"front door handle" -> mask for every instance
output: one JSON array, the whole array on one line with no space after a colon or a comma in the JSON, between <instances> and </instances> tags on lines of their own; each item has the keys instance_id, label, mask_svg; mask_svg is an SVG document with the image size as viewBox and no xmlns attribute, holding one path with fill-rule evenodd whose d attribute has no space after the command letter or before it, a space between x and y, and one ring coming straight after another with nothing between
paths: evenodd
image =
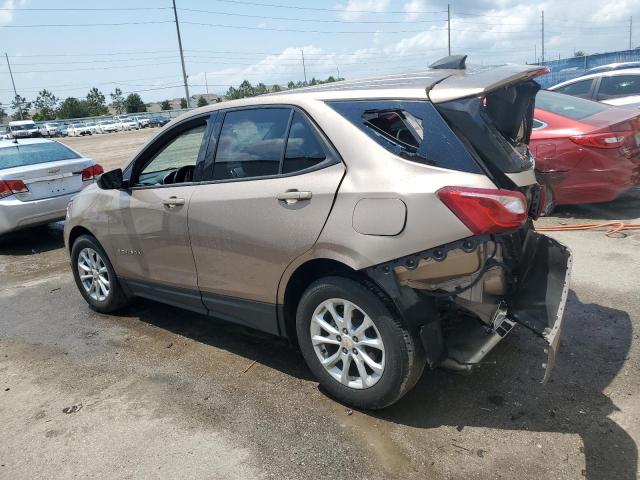
<instances>
[{"instance_id":1,"label":"front door handle","mask_svg":"<svg viewBox=\"0 0 640 480\"><path fill-rule=\"evenodd\" d=\"M181 206L185 204L185 200L186 199L173 196L166 199L163 199L162 202L163 205L171 209L176 207L177 206Z\"/></svg>"},{"instance_id":2,"label":"front door handle","mask_svg":"<svg viewBox=\"0 0 640 480\"><path fill-rule=\"evenodd\" d=\"M286 202L288 204L293 204L299 201L306 200L310 200L312 197L312 192L308 191L289 190L285 192L277 195L277 200Z\"/></svg>"}]
</instances>

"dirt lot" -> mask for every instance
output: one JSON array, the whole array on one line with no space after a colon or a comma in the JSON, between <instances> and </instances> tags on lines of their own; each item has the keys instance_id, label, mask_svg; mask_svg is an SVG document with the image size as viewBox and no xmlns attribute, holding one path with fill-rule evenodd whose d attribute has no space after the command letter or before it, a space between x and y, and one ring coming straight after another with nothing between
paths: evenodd
<instances>
[{"instance_id":1,"label":"dirt lot","mask_svg":"<svg viewBox=\"0 0 640 480\"><path fill-rule=\"evenodd\" d=\"M378 413L353 411L333 401L320 390L298 354L281 340L152 302L140 300L120 315L106 316L90 311L73 284L63 247L60 223L5 236L0 244L0 478L264 478L541 479L637 479L640 435L640 301L638 291L640 276L640 232L610 239L600 232L554 233L574 250L574 272L560 354L551 384L539 385L541 344L520 327L489 356L487 365L470 376L456 376L440 371L426 373L414 391L393 407ZM109 168L120 166L155 129L68 140L64 141ZM640 211L640 194L633 194L605 207L563 209L542 224L582 222L588 219L636 219Z\"/></svg>"}]
</instances>

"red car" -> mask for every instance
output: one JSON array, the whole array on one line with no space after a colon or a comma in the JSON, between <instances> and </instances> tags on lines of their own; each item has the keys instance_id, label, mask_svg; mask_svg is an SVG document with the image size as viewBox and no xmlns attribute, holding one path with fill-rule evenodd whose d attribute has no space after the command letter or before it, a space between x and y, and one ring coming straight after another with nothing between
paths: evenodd
<instances>
[{"instance_id":1,"label":"red car","mask_svg":"<svg viewBox=\"0 0 640 480\"><path fill-rule=\"evenodd\" d=\"M530 149L536 160L536 171L539 182L547 186L547 213L556 205L595 203L611 201L640 182L640 111L611 106L576 97L547 91L540 91L536 97L533 129L530 142Z\"/></svg>"}]
</instances>

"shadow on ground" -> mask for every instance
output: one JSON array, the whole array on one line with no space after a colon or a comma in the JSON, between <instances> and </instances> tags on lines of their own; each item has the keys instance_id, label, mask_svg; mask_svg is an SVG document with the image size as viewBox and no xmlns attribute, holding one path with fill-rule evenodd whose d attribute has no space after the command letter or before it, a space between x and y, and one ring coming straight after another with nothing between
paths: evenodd
<instances>
[{"instance_id":1,"label":"shadow on ground","mask_svg":"<svg viewBox=\"0 0 640 480\"><path fill-rule=\"evenodd\" d=\"M618 220L627 220L640 218L640 188L637 188L625 193L615 200L607 203L576 205L557 206L550 217L584 219L595 219L611 221Z\"/></svg>"},{"instance_id":2,"label":"shadow on ground","mask_svg":"<svg viewBox=\"0 0 640 480\"><path fill-rule=\"evenodd\" d=\"M58 249L64 247L63 230L63 222L49 224L20 230L3 235L0 235L0 255L12 255L16 256L29 255L46 252Z\"/></svg>"},{"instance_id":3,"label":"shadow on ground","mask_svg":"<svg viewBox=\"0 0 640 480\"><path fill-rule=\"evenodd\" d=\"M607 417L618 409L603 391L623 367L630 348L633 334L630 318L626 312L593 304L583 304L572 291L567 306L560 355L551 382L545 386L538 383L541 377L542 344L521 328L516 336L495 351L487 360L496 360L497 364L478 371L466 378L456 377L441 371L425 375L414 390L399 403L375 415L390 421L423 429L435 428L442 425L455 426L460 430L467 426L507 430L520 430L579 434L583 440L586 465L585 477L590 480L636 480L638 453L633 439L616 423Z\"/></svg>"},{"instance_id":4,"label":"shadow on ground","mask_svg":"<svg viewBox=\"0 0 640 480\"><path fill-rule=\"evenodd\" d=\"M586 464L585 477L590 480L612 479L629 480L636 478L638 452L633 440L618 424L607 417L618 409L603 391L620 371L629 352L633 334L630 317L626 312L593 304L583 304L571 290L567 306L560 356L550 384L541 385L544 343L523 329L519 329L487 359L496 361L496 365L488 366L467 377L456 376L442 371L427 372L412 392L397 404L380 412L363 413L395 423L426 430L444 425L456 427L461 430L468 426L494 429L568 433L578 434L583 439ZM148 301L141 300L123 313L172 332L235 354L298 378L312 379L300 355L283 340L249 329Z\"/></svg>"}]
</instances>

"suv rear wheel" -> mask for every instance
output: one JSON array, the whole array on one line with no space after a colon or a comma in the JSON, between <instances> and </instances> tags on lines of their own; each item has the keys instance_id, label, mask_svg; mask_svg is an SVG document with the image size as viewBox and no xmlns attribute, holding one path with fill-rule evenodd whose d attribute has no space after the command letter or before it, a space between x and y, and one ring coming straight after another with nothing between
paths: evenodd
<instances>
[{"instance_id":1,"label":"suv rear wheel","mask_svg":"<svg viewBox=\"0 0 640 480\"><path fill-rule=\"evenodd\" d=\"M72 270L78 289L91 308L101 313L109 313L125 306L131 302L131 297L122 289L114 270L105 252L99 243L94 237L87 235L82 235L74 242L71 253Z\"/></svg>"},{"instance_id":2,"label":"suv rear wheel","mask_svg":"<svg viewBox=\"0 0 640 480\"><path fill-rule=\"evenodd\" d=\"M299 345L306 362L316 377L329 393L340 401L358 408L369 409L383 408L395 402L411 389L421 374L425 364L414 338L387 306L376 289L347 278L337 277L326 277L311 284L303 294L297 309L296 326Z\"/></svg>"}]
</instances>

